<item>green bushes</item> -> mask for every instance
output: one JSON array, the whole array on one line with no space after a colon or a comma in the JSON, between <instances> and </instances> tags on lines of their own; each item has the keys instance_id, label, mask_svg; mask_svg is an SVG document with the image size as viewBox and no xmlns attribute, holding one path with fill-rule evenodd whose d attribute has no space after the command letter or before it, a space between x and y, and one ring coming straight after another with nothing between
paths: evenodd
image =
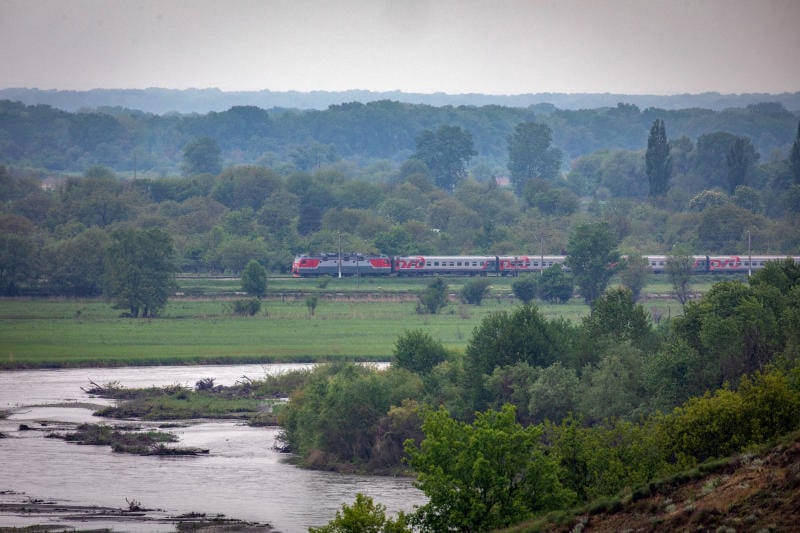
<instances>
[{"instance_id":1,"label":"green bushes","mask_svg":"<svg viewBox=\"0 0 800 533\"><path fill-rule=\"evenodd\" d=\"M540 426L522 426L516 423L513 406L506 405L499 411L489 411L477 414L474 423L468 424L452 419L444 409L426 411L422 428L426 437L418 444L407 440L406 448L410 465L417 473L417 484L429 498L429 502L419 508L410 521L424 531L486 531L509 525L529 517L536 512L560 508L571 502L573 495L562 486L558 478L558 465L546 451L541 439L542 431Z\"/></svg>"},{"instance_id":2,"label":"green bushes","mask_svg":"<svg viewBox=\"0 0 800 533\"><path fill-rule=\"evenodd\" d=\"M674 458L689 457L699 462L712 458L723 457L742 450L748 446L761 443L800 427L800 391L792 388L786 375L779 371L775 370L767 373L758 373L750 378L745 376L740 380L739 389L735 391L726 386L712 393L708 392L702 397L693 398L663 418L660 427L661 437L665 450Z\"/></svg>"},{"instance_id":3,"label":"green bushes","mask_svg":"<svg viewBox=\"0 0 800 533\"><path fill-rule=\"evenodd\" d=\"M491 281L485 278L476 278L465 283L459 292L459 296L462 302L467 304L480 305L482 301L488 294L490 289Z\"/></svg>"},{"instance_id":4,"label":"green bushes","mask_svg":"<svg viewBox=\"0 0 800 533\"><path fill-rule=\"evenodd\" d=\"M380 371L364 366L349 364L322 365L313 371L305 386L295 391L281 416L281 424L284 429L283 438L306 466L323 467L345 463L364 466L372 459L377 431L382 418L386 416L392 406L400 406L403 399L419 397L423 386L419 377L404 369L396 368ZM394 465L400 465L398 456Z\"/></svg>"}]
</instances>

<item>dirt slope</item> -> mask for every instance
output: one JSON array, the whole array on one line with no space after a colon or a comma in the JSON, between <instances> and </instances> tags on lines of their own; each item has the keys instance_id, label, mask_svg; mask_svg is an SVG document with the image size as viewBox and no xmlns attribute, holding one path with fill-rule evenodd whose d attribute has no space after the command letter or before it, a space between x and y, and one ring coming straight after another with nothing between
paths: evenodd
<instances>
[{"instance_id":1,"label":"dirt slope","mask_svg":"<svg viewBox=\"0 0 800 533\"><path fill-rule=\"evenodd\" d=\"M762 455L742 455L716 468L712 472L688 481L652 485L620 505L608 506L614 508L598 514L587 514L580 516L567 527L546 529L550 531L615 532L660 532L664 531L703 532L800 532L800 436L788 445L781 445Z\"/></svg>"}]
</instances>

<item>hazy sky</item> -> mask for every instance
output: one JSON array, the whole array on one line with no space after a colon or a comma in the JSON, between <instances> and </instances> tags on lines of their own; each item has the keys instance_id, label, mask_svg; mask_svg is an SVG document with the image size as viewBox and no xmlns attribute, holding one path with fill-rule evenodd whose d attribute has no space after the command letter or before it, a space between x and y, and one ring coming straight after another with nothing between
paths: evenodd
<instances>
[{"instance_id":1,"label":"hazy sky","mask_svg":"<svg viewBox=\"0 0 800 533\"><path fill-rule=\"evenodd\" d=\"M0 87L32 87L47 89L219 87L224 90L357 90L507 94L547 92L609 92L635 94L669 94L714 91L727 93L800 91L800 0L337 0L0 0Z\"/></svg>"}]
</instances>

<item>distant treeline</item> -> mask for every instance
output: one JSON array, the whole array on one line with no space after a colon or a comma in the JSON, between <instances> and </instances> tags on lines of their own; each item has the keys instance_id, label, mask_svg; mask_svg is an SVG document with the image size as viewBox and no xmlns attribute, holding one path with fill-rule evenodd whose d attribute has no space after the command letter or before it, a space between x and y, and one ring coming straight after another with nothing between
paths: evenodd
<instances>
[{"instance_id":1,"label":"distant treeline","mask_svg":"<svg viewBox=\"0 0 800 533\"><path fill-rule=\"evenodd\" d=\"M155 114L121 107L99 107L89 111L68 112L44 104L30 105L5 99L0 102L0 162L11 168L41 169L58 172L83 172L98 164L115 170L153 177L180 174L186 145L201 138L213 138L221 150L223 166L253 164L280 170L283 165L306 171L344 159L362 167L383 162L402 163L415 151L415 140L424 130L435 130L443 125L459 126L472 134L477 155L471 162L485 174L503 175L507 173L508 138L519 123L533 121L545 124L552 130L552 144L562 152L565 171L575 158L601 150L642 150L653 120L661 119L666 123L670 139L695 138L721 131L748 138L764 160L786 158L794 138L798 117L777 100L717 111L699 108L673 110L623 103L590 109L566 110L544 103L523 107L493 105L471 106L439 106L384 100L362 103L354 102L332 105L324 110L304 110L242 106L201 114Z\"/></svg>"},{"instance_id":2,"label":"distant treeline","mask_svg":"<svg viewBox=\"0 0 800 533\"><path fill-rule=\"evenodd\" d=\"M800 92L776 94L759 93L725 94L710 92L695 94L659 95L636 95L613 93L533 93L509 95L426 93L411 93L399 91L387 91L381 92L362 90L334 91L222 91L216 88L178 90L159 88L135 89L96 89L84 91L30 89L26 88L0 88L0 100L19 101L27 105L47 105L67 111L75 111L105 107L121 107L159 114L174 112L203 114L213 111L223 111L236 106L254 106L262 108L323 109L346 102L365 103L382 100L391 100L406 103L436 106L480 106L495 105L509 107L525 107L547 104L562 109L577 110L616 106L619 101L643 108L655 107L672 110L700 108L720 111L727 108L741 108L761 102L778 102L791 111L800 111Z\"/></svg>"}]
</instances>

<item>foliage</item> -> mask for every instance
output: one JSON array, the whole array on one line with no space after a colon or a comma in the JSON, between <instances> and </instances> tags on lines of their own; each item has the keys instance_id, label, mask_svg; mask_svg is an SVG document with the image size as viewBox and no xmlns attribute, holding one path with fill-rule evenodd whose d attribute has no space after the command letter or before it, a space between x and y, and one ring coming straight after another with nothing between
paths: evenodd
<instances>
[{"instance_id":1,"label":"foliage","mask_svg":"<svg viewBox=\"0 0 800 533\"><path fill-rule=\"evenodd\" d=\"M646 285L651 271L650 266L646 257L638 255L628 255L623 261L619 273L620 279L625 287L627 287L631 292L632 297L634 301L638 301L640 297L642 288Z\"/></svg>"},{"instance_id":2,"label":"foliage","mask_svg":"<svg viewBox=\"0 0 800 533\"><path fill-rule=\"evenodd\" d=\"M527 305L534 299L535 299L539 291L539 284L540 276L533 274L523 274L514 280L511 285L512 291L517 298Z\"/></svg>"},{"instance_id":3,"label":"foliage","mask_svg":"<svg viewBox=\"0 0 800 533\"><path fill-rule=\"evenodd\" d=\"M666 449L675 457L689 457L698 462L717 457L724 457L741 450L748 445L764 442L769 439L800 427L800 392L790 386L787 376L777 371L766 373L756 373L752 378L744 377L740 380L738 392L727 386L692 399L669 415L665 416L660 427L660 437Z\"/></svg>"},{"instance_id":4,"label":"foliage","mask_svg":"<svg viewBox=\"0 0 800 533\"><path fill-rule=\"evenodd\" d=\"M731 145L726 154L725 160L727 173L727 181L729 189L729 193L732 195L738 186L746 184L746 178L754 163L759 158L759 154L755 150L752 145L749 138L737 137Z\"/></svg>"},{"instance_id":5,"label":"foliage","mask_svg":"<svg viewBox=\"0 0 800 533\"><path fill-rule=\"evenodd\" d=\"M315 369L304 386L295 391L281 416L285 440L307 466L323 467L338 463L351 463L357 465L366 465L379 448L375 447L377 430L382 418L386 416L392 406L399 406L404 399L417 397L420 393L422 385L419 377L404 369L396 368L380 371L367 367L351 364L322 365Z\"/></svg>"},{"instance_id":6,"label":"foliage","mask_svg":"<svg viewBox=\"0 0 800 533\"><path fill-rule=\"evenodd\" d=\"M484 386L484 376L492 373L495 368L525 362L532 366L547 366L562 358L566 350L565 343L561 343L562 335L558 325L545 319L535 306L526 305L518 308L511 315L504 311L494 313L483 319L481 323L475 330L465 352L465 369L468 381L466 385L473 398L473 409L479 410L485 407L489 399Z\"/></svg>"},{"instance_id":7,"label":"foliage","mask_svg":"<svg viewBox=\"0 0 800 533\"><path fill-rule=\"evenodd\" d=\"M319 300L318 296L315 294L311 294L306 296L305 300L305 304L309 314L312 318L315 314L316 310Z\"/></svg>"},{"instance_id":8,"label":"foliage","mask_svg":"<svg viewBox=\"0 0 800 533\"><path fill-rule=\"evenodd\" d=\"M242 274L241 283L243 291L250 295L260 297L266 294L267 284L267 274L266 270L258 261L251 259L246 265Z\"/></svg>"},{"instance_id":9,"label":"foliage","mask_svg":"<svg viewBox=\"0 0 800 533\"><path fill-rule=\"evenodd\" d=\"M694 259L686 249L682 247L676 247L671 254L668 255L665 262L665 271L673 288L676 297L680 303L684 307L689 300L691 293L691 278L694 268Z\"/></svg>"},{"instance_id":10,"label":"foliage","mask_svg":"<svg viewBox=\"0 0 800 533\"><path fill-rule=\"evenodd\" d=\"M572 230L567 248L566 264L570 267L581 294L585 301L590 304L601 295L611 277L615 273L619 260L619 252L615 249L619 241L612 233L607 222L588 222L579 224Z\"/></svg>"},{"instance_id":11,"label":"foliage","mask_svg":"<svg viewBox=\"0 0 800 533\"><path fill-rule=\"evenodd\" d=\"M31 222L23 217L3 214L0 218L0 294L7 296L14 296L22 286L32 281L40 270L38 263L39 259L35 251L36 241L35 228Z\"/></svg>"},{"instance_id":12,"label":"foliage","mask_svg":"<svg viewBox=\"0 0 800 533\"><path fill-rule=\"evenodd\" d=\"M702 300L687 305L683 316L675 320L676 331L700 354L714 362L719 384L727 380L732 380L743 374L763 369L780 348L779 323L775 314L774 306L766 305L763 296L739 281L722 281L715 284Z\"/></svg>"},{"instance_id":13,"label":"foliage","mask_svg":"<svg viewBox=\"0 0 800 533\"><path fill-rule=\"evenodd\" d=\"M421 160L427 166L437 186L450 192L466 175L466 165L472 157L478 153L474 149L472 136L469 131L458 126L442 125L436 131L424 130L416 139L416 151L411 158Z\"/></svg>"},{"instance_id":14,"label":"foliage","mask_svg":"<svg viewBox=\"0 0 800 533\"><path fill-rule=\"evenodd\" d=\"M591 343L596 343L606 336L617 341L630 341L636 346L642 348L648 347L651 341L652 325L650 317L641 304L636 304L631 291L624 287L615 287L607 290L595 301L589 316L583 319L583 333Z\"/></svg>"},{"instance_id":15,"label":"foliage","mask_svg":"<svg viewBox=\"0 0 800 533\"><path fill-rule=\"evenodd\" d=\"M557 303L566 303L573 297L575 281L572 274L564 270L561 265L556 264L547 268L542 271L538 289L540 299L546 302Z\"/></svg>"},{"instance_id":16,"label":"foliage","mask_svg":"<svg viewBox=\"0 0 800 533\"><path fill-rule=\"evenodd\" d=\"M527 182L533 178L538 178L548 181L554 180L558 175L561 165L562 154L560 150L552 146L552 131L548 125L534 122L525 122L516 125L514 131L508 138L508 166L512 183L519 194L524 190Z\"/></svg>"},{"instance_id":17,"label":"foliage","mask_svg":"<svg viewBox=\"0 0 800 533\"><path fill-rule=\"evenodd\" d=\"M222 168L222 164L221 151L215 139L210 137L202 137L187 144L184 148L183 153L185 174L190 175L210 174L214 175L219 174Z\"/></svg>"},{"instance_id":18,"label":"foliage","mask_svg":"<svg viewBox=\"0 0 800 533\"><path fill-rule=\"evenodd\" d=\"M153 317L166 305L168 297L174 290L173 244L169 235L158 229L151 230L117 230L112 235L112 240L106 256L105 285L105 296L115 301L115 307L129 310L131 317Z\"/></svg>"},{"instance_id":19,"label":"foliage","mask_svg":"<svg viewBox=\"0 0 800 533\"><path fill-rule=\"evenodd\" d=\"M795 185L800 185L800 121L797 128L797 133L793 142L792 145L789 156L789 163L792 179Z\"/></svg>"},{"instance_id":20,"label":"foliage","mask_svg":"<svg viewBox=\"0 0 800 533\"><path fill-rule=\"evenodd\" d=\"M310 533L411 533L411 529L406 525L407 519L403 513L396 519L386 518L386 507L381 504L375 504L372 498L361 493L357 493L356 498L352 505L343 504L340 510L336 511L336 516L325 526L308 528Z\"/></svg>"},{"instance_id":21,"label":"foliage","mask_svg":"<svg viewBox=\"0 0 800 533\"><path fill-rule=\"evenodd\" d=\"M649 195L652 197L664 196L669 188L669 182L672 171L672 160L670 154L670 147L667 138L664 122L661 119L657 119L653 122L647 142L647 149L645 155L645 166L649 184Z\"/></svg>"},{"instance_id":22,"label":"foliage","mask_svg":"<svg viewBox=\"0 0 800 533\"><path fill-rule=\"evenodd\" d=\"M448 301L448 294L449 288L447 283L442 277L436 276L428 285L424 291L419 296L418 312L433 314L437 314L441 309L447 305Z\"/></svg>"},{"instance_id":23,"label":"foliage","mask_svg":"<svg viewBox=\"0 0 800 533\"><path fill-rule=\"evenodd\" d=\"M515 422L514 407L507 405L500 410L477 413L473 424L455 421L442 409L429 411L425 416L423 424L424 440L418 445L411 441L406 444L409 465L417 472L417 484L429 498L429 502L418 509L410 520L423 531L487 531L509 525L529 517L534 513L562 507L571 500L572 494L561 486L558 466L546 452L541 442L542 428L538 426L522 426Z\"/></svg>"},{"instance_id":24,"label":"foliage","mask_svg":"<svg viewBox=\"0 0 800 533\"><path fill-rule=\"evenodd\" d=\"M447 351L441 342L437 341L429 334L420 329L415 330L408 330L396 340L393 354L394 362L397 366L418 374L427 374L437 365L447 359Z\"/></svg>"},{"instance_id":25,"label":"foliage","mask_svg":"<svg viewBox=\"0 0 800 533\"><path fill-rule=\"evenodd\" d=\"M574 370L557 361L553 364L540 370L537 377L531 384L528 390L529 399L527 407L532 423L542 423L546 421L558 422L578 409L578 399L580 392L579 380Z\"/></svg>"},{"instance_id":26,"label":"foliage","mask_svg":"<svg viewBox=\"0 0 800 533\"><path fill-rule=\"evenodd\" d=\"M241 299L233 301L233 313L237 315L246 316L255 316L261 309L261 300L257 298L251 298L247 299Z\"/></svg>"},{"instance_id":27,"label":"foliage","mask_svg":"<svg viewBox=\"0 0 800 533\"><path fill-rule=\"evenodd\" d=\"M490 290L491 282L488 278L477 278L470 280L463 285L459 292L459 296L462 302L467 304L480 305L483 300L488 294Z\"/></svg>"}]
</instances>

